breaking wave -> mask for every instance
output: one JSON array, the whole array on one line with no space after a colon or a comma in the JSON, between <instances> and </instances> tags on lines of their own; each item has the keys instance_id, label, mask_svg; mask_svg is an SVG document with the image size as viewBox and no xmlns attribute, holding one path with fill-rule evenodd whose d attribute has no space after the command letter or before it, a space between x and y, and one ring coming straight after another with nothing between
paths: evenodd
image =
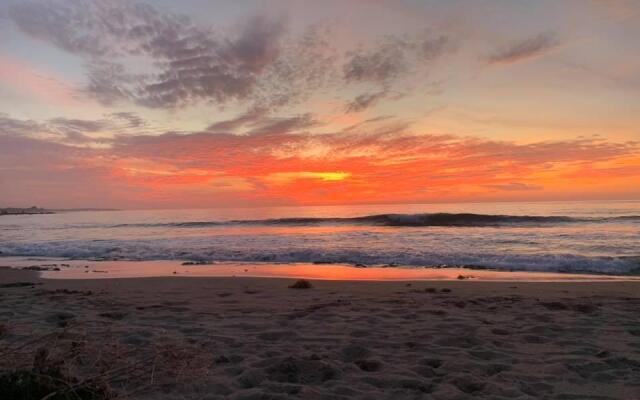
<instances>
[{"instance_id":1,"label":"breaking wave","mask_svg":"<svg viewBox=\"0 0 640 400\"><path fill-rule=\"evenodd\" d=\"M564 216L532 216L476 214L470 213L433 213L431 214L381 214L358 217L338 218L334 217L324 218L307 217L249 220L175 222L151 224L124 224L116 225L112 227L162 227L195 228L238 225L292 226L337 225L359 225L405 227L477 227L516 226L520 225L525 226L547 225L567 223L582 223L587 222L596 223L613 222L618 220L633 221L640 221L640 216L627 216L603 218L580 218Z\"/></svg>"},{"instance_id":2,"label":"breaking wave","mask_svg":"<svg viewBox=\"0 0 640 400\"><path fill-rule=\"evenodd\" d=\"M209 238L182 238L177 239L123 240L85 240L51 241L35 243L10 243L0 244L0 253L4 256L25 256L58 257L75 259L114 260L180 260L296 263L341 263L371 265L393 265L406 267L451 266L470 266L503 270L540 271L611 274L640 274L640 256L593 256L565 253L551 253L526 254L484 251L480 249L469 248L465 251L454 251L413 248L409 250L393 247L375 249L352 246L341 248L308 246L300 242L289 241L266 243L255 246L240 246L247 241L241 239L234 243L225 240L219 243Z\"/></svg>"},{"instance_id":3,"label":"breaking wave","mask_svg":"<svg viewBox=\"0 0 640 400\"><path fill-rule=\"evenodd\" d=\"M530 215L518 215L523 208L495 207L496 213L388 213L368 208L358 216L331 213L329 217L313 217L254 219L252 212L239 209L229 213L148 211L39 216L35 218L8 217L0 222L0 265L2 256L45 256L77 259L172 260L302 263L346 263L372 266L390 264L409 267L450 266L472 266L510 270L601 273L606 274L640 274L640 253L638 249L638 234L640 230L640 204L631 206L625 203L623 208L581 207L560 203L556 209L545 203L544 208L524 208ZM324 207L310 212L328 212ZM288 211L283 216L293 215Z\"/></svg>"}]
</instances>

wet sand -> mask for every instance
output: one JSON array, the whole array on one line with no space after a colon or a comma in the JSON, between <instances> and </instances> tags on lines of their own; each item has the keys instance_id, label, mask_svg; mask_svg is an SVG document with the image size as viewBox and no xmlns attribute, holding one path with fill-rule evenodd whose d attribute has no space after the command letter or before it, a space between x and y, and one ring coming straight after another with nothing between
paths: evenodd
<instances>
[{"instance_id":1,"label":"wet sand","mask_svg":"<svg viewBox=\"0 0 640 400\"><path fill-rule=\"evenodd\" d=\"M406 267L395 265L372 265L292 263L278 263L202 262L170 260L153 260L137 261L115 260L68 260L56 258L1 257L0 266L11 266L15 268L43 271L43 277L50 279L102 279L158 277L241 277L264 278L300 278L320 280L341 280L358 281L362 280L385 281L454 280L507 281L628 281L632 280L640 282L640 276L622 276L547 272L507 271L482 268L445 266L431 267Z\"/></svg>"},{"instance_id":2,"label":"wet sand","mask_svg":"<svg viewBox=\"0 0 640 400\"><path fill-rule=\"evenodd\" d=\"M312 280L312 289L289 289L295 279L223 277L171 277L124 279L41 279L36 272L0 268L0 369L31 368L39 348L48 348L47 363L64 365L65 370L80 379L99 376L112 393L138 399L475 399L640 399L640 282L499 282L472 280L436 281L362 281Z\"/></svg>"}]
</instances>

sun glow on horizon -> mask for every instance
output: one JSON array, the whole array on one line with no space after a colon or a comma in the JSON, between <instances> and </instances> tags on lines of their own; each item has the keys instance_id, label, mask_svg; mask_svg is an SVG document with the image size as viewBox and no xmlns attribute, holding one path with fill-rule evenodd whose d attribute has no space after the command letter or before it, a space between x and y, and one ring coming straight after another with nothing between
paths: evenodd
<instances>
[{"instance_id":1,"label":"sun glow on horizon","mask_svg":"<svg viewBox=\"0 0 640 400\"><path fill-rule=\"evenodd\" d=\"M321 172L302 171L298 172L275 172L270 174L266 177L266 181L278 184L286 184L299 179L313 179L328 182L335 182L342 181L350 177L352 175L347 172Z\"/></svg>"}]
</instances>

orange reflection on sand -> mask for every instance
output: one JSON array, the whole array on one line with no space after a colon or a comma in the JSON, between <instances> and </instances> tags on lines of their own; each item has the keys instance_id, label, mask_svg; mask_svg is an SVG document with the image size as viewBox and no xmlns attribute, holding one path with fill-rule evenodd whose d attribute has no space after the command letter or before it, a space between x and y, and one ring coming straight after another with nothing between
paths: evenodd
<instances>
[{"instance_id":1,"label":"orange reflection on sand","mask_svg":"<svg viewBox=\"0 0 640 400\"><path fill-rule=\"evenodd\" d=\"M301 278L325 280L374 280L378 281L395 280L408 281L421 280L555 280L595 279L599 280L609 278L604 276L529 272L512 272L489 270L474 270L462 268L418 268L380 267L356 267L348 265L326 264L287 264L233 265L223 265L216 266L216 276L223 276L284 277L289 278Z\"/></svg>"},{"instance_id":2,"label":"orange reflection on sand","mask_svg":"<svg viewBox=\"0 0 640 400\"><path fill-rule=\"evenodd\" d=\"M236 263L230 262L199 265L184 265L179 261L67 261L70 266L59 271L45 272L43 277L53 279L93 279L116 278L165 277L228 277L301 278L321 280L339 280L406 281L429 280L476 280L559 281L639 280L640 278L577 274L569 274L534 272L513 272L489 270L476 270L460 268L445 268L357 267L341 264L310 264L306 263L288 264L254 263Z\"/></svg>"}]
</instances>

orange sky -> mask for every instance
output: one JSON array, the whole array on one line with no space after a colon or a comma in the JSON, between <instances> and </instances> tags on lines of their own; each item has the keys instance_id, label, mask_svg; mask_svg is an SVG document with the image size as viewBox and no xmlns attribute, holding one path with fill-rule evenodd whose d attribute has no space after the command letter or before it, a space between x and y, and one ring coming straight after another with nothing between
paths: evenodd
<instances>
[{"instance_id":1,"label":"orange sky","mask_svg":"<svg viewBox=\"0 0 640 400\"><path fill-rule=\"evenodd\" d=\"M0 206L156 208L385 203L610 199L640 199L640 49L638 45L640 7L626 1L509 3L472 1L459 8L446 1L308 2L219 2L215 9L199 2L156 2L137 7L135 1L90 2L36 1L6 3L0 7L7 22L0 29L0 80ZM119 12L124 18L109 20Z\"/></svg>"},{"instance_id":2,"label":"orange sky","mask_svg":"<svg viewBox=\"0 0 640 400\"><path fill-rule=\"evenodd\" d=\"M575 199L630 198L637 196L640 185L640 160L637 143L615 144L599 139L521 144L458 137L402 134L354 134L347 136L340 134L313 135L288 133L259 136L239 136L227 134L174 134L126 137L108 148L86 148L19 138L4 141L18 163L29 157L29 165L13 171L25 183L37 183L41 193L33 197L44 202L57 203L56 199L78 198L77 205L86 204L149 207L185 207L419 202ZM25 196L18 184L5 195Z\"/></svg>"}]
</instances>

